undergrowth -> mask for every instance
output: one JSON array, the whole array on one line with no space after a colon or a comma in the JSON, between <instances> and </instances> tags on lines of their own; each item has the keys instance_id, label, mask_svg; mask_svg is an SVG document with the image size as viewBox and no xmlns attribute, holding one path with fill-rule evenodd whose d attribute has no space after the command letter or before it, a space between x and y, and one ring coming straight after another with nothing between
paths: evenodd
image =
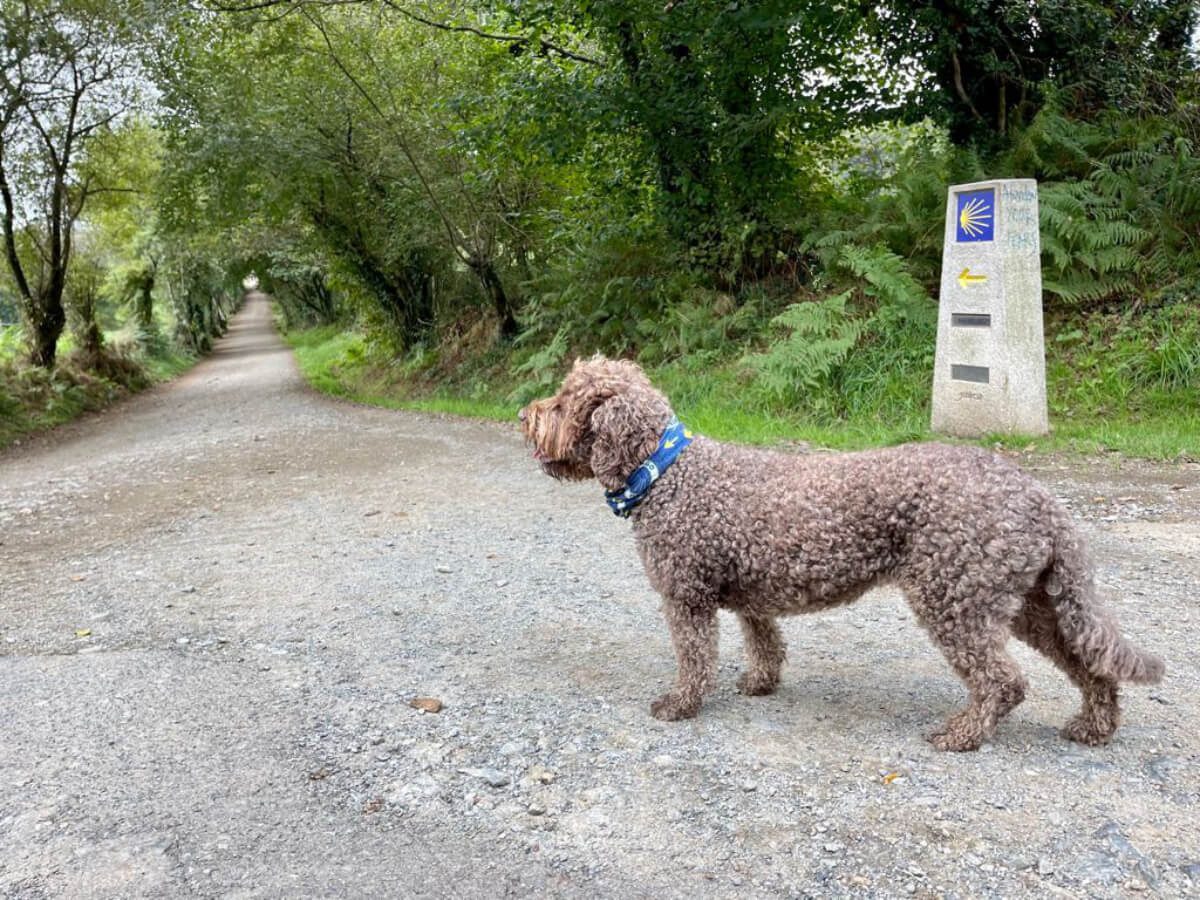
<instances>
[{"instance_id":1,"label":"undergrowth","mask_svg":"<svg viewBox=\"0 0 1200 900\"><path fill-rule=\"evenodd\" d=\"M22 358L22 345L17 328L0 335L0 449L10 445L26 435L68 422L87 412L99 410L132 393L175 376L190 366L195 358L166 340L148 350L139 347L124 330L107 336L106 347L99 359L83 361L68 333L58 343L58 364L52 371L27 365Z\"/></svg>"},{"instance_id":2,"label":"undergrowth","mask_svg":"<svg viewBox=\"0 0 1200 900\"><path fill-rule=\"evenodd\" d=\"M722 354L686 354L646 366L650 378L669 395L679 416L698 431L720 439L761 445L801 441L840 450L939 438L929 430L935 324L897 328L884 325L897 311L860 297L857 314L859 337L853 353L830 352L824 377L790 382L783 394L759 378L757 359L776 329L789 327L786 316L746 343L731 346ZM1194 303L1178 303L1134 315L1064 316L1047 322L1047 374L1052 434L1041 438L990 436L980 442L990 446L1087 452L1118 451L1128 455L1164 459L1200 459L1200 393L1193 389L1200 378L1200 311ZM552 392L575 356L591 352L584 344L563 347L564 339L534 351L518 346L485 359L475 358L438 373L437 352L425 347L399 359L371 352L365 335L328 327L292 332L286 336L306 377L317 389L360 402L511 421L524 401ZM826 315L845 317L841 302L827 305Z\"/></svg>"}]
</instances>

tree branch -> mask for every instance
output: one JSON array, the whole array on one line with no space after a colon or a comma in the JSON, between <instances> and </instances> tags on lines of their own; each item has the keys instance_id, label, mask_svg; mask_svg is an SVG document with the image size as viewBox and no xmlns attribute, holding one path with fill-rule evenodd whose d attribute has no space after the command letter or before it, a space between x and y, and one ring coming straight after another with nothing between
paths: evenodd
<instances>
[{"instance_id":1,"label":"tree branch","mask_svg":"<svg viewBox=\"0 0 1200 900\"><path fill-rule=\"evenodd\" d=\"M471 264L461 247L462 242L453 225L443 209L403 136L393 127L392 132L401 151L414 171L445 229L455 252L465 263ZM303 10L303 14L318 31L323 39L334 63L385 124L391 121L366 89L341 61L322 23L307 10Z\"/></svg>"},{"instance_id":2,"label":"tree branch","mask_svg":"<svg viewBox=\"0 0 1200 900\"><path fill-rule=\"evenodd\" d=\"M514 46L535 43L541 52L592 65L601 65L600 60L568 49L541 37L534 39L527 35L488 32L476 26L451 24L430 19L403 7L394 0L378 0L385 6L402 16L426 26L449 32L468 33L484 39L506 43ZM211 0L210 8L223 12L253 12L285 6L301 10L308 5L329 6L356 5L371 2L373 0L246 0L242 3L229 0Z\"/></svg>"},{"instance_id":3,"label":"tree branch","mask_svg":"<svg viewBox=\"0 0 1200 900\"><path fill-rule=\"evenodd\" d=\"M381 0L385 6L404 16L427 26L451 32L468 33L487 39L517 45L528 45L532 40L526 35L515 35L486 32L476 27L467 25L451 25L430 20L400 6L393 0ZM537 38L538 48L544 53L550 53L576 61L599 66L602 61L566 49L543 38Z\"/></svg>"},{"instance_id":4,"label":"tree branch","mask_svg":"<svg viewBox=\"0 0 1200 900\"><path fill-rule=\"evenodd\" d=\"M961 67L957 51L953 51L951 55L953 70L953 74L956 91L960 97L977 119L983 120L984 118L974 105L966 91L963 83Z\"/></svg>"},{"instance_id":5,"label":"tree branch","mask_svg":"<svg viewBox=\"0 0 1200 900\"><path fill-rule=\"evenodd\" d=\"M2 153L0 156L0 194L4 203L3 228L6 254L8 262L19 291L27 302L32 302L32 296L26 276L17 251L14 226L15 212L13 196L4 170ZM0 144L0 151L4 150L2 144Z\"/></svg>"}]
</instances>

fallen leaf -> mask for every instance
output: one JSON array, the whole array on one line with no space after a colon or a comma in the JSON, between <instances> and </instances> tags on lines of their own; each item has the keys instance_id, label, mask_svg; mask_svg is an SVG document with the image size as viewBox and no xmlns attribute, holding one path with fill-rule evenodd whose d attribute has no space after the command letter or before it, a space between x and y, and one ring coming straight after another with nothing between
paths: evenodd
<instances>
[{"instance_id":1,"label":"fallen leaf","mask_svg":"<svg viewBox=\"0 0 1200 900\"><path fill-rule=\"evenodd\" d=\"M75 636L80 637L87 637L91 635L91 629L77 629L75 632Z\"/></svg>"},{"instance_id":2,"label":"fallen leaf","mask_svg":"<svg viewBox=\"0 0 1200 900\"><path fill-rule=\"evenodd\" d=\"M901 773L893 772L884 776L882 780L884 784L889 784L901 777Z\"/></svg>"},{"instance_id":3,"label":"fallen leaf","mask_svg":"<svg viewBox=\"0 0 1200 900\"><path fill-rule=\"evenodd\" d=\"M83 575L73 575L70 579L74 582L81 582L85 581L87 576Z\"/></svg>"},{"instance_id":4,"label":"fallen leaf","mask_svg":"<svg viewBox=\"0 0 1200 900\"><path fill-rule=\"evenodd\" d=\"M411 707L433 713L437 713L441 711L443 707L443 703L439 699L433 698L414 698L408 703Z\"/></svg>"}]
</instances>

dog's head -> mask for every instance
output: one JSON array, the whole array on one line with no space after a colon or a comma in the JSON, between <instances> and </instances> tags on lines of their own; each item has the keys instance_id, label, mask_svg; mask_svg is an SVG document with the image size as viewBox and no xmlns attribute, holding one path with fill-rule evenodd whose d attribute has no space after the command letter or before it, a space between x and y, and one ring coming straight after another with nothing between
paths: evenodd
<instances>
[{"instance_id":1,"label":"dog's head","mask_svg":"<svg viewBox=\"0 0 1200 900\"><path fill-rule=\"evenodd\" d=\"M631 472L655 451L661 433L671 419L671 409L665 396L654 388L636 363L596 356L586 360L577 360L555 395L531 403L517 414L522 429L544 471L555 478L579 480L595 477L608 489L619 488Z\"/></svg>"}]
</instances>

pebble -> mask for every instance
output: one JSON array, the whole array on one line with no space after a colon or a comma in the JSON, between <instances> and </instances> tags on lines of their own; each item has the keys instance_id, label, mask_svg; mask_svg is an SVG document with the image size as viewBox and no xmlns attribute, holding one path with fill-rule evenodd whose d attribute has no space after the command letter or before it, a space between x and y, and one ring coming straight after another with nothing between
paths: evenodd
<instances>
[{"instance_id":1,"label":"pebble","mask_svg":"<svg viewBox=\"0 0 1200 900\"><path fill-rule=\"evenodd\" d=\"M442 574L449 574L453 573L453 569L451 567L444 565L438 565L435 567L435 571Z\"/></svg>"},{"instance_id":2,"label":"pebble","mask_svg":"<svg viewBox=\"0 0 1200 900\"><path fill-rule=\"evenodd\" d=\"M1037 861L1037 871L1039 875L1046 876L1053 874L1055 870L1053 863L1048 859L1042 858Z\"/></svg>"},{"instance_id":3,"label":"pebble","mask_svg":"<svg viewBox=\"0 0 1200 900\"><path fill-rule=\"evenodd\" d=\"M458 770L460 773L481 779L490 786L497 788L505 786L510 783L510 779L508 775L496 769L488 767L482 768L463 768Z\"/></svg>"},{"instance_id":4,"label":"pebble","mask_svg":"<svg viewBox=\"0 0 1200 900\"><path fill-rule=\"evenodd\" d=\"M528 807L527 811L530 816L542 816L546 813L546 809L542 806L538 804L533 804Z\"/></svg>"}]
</instances>

